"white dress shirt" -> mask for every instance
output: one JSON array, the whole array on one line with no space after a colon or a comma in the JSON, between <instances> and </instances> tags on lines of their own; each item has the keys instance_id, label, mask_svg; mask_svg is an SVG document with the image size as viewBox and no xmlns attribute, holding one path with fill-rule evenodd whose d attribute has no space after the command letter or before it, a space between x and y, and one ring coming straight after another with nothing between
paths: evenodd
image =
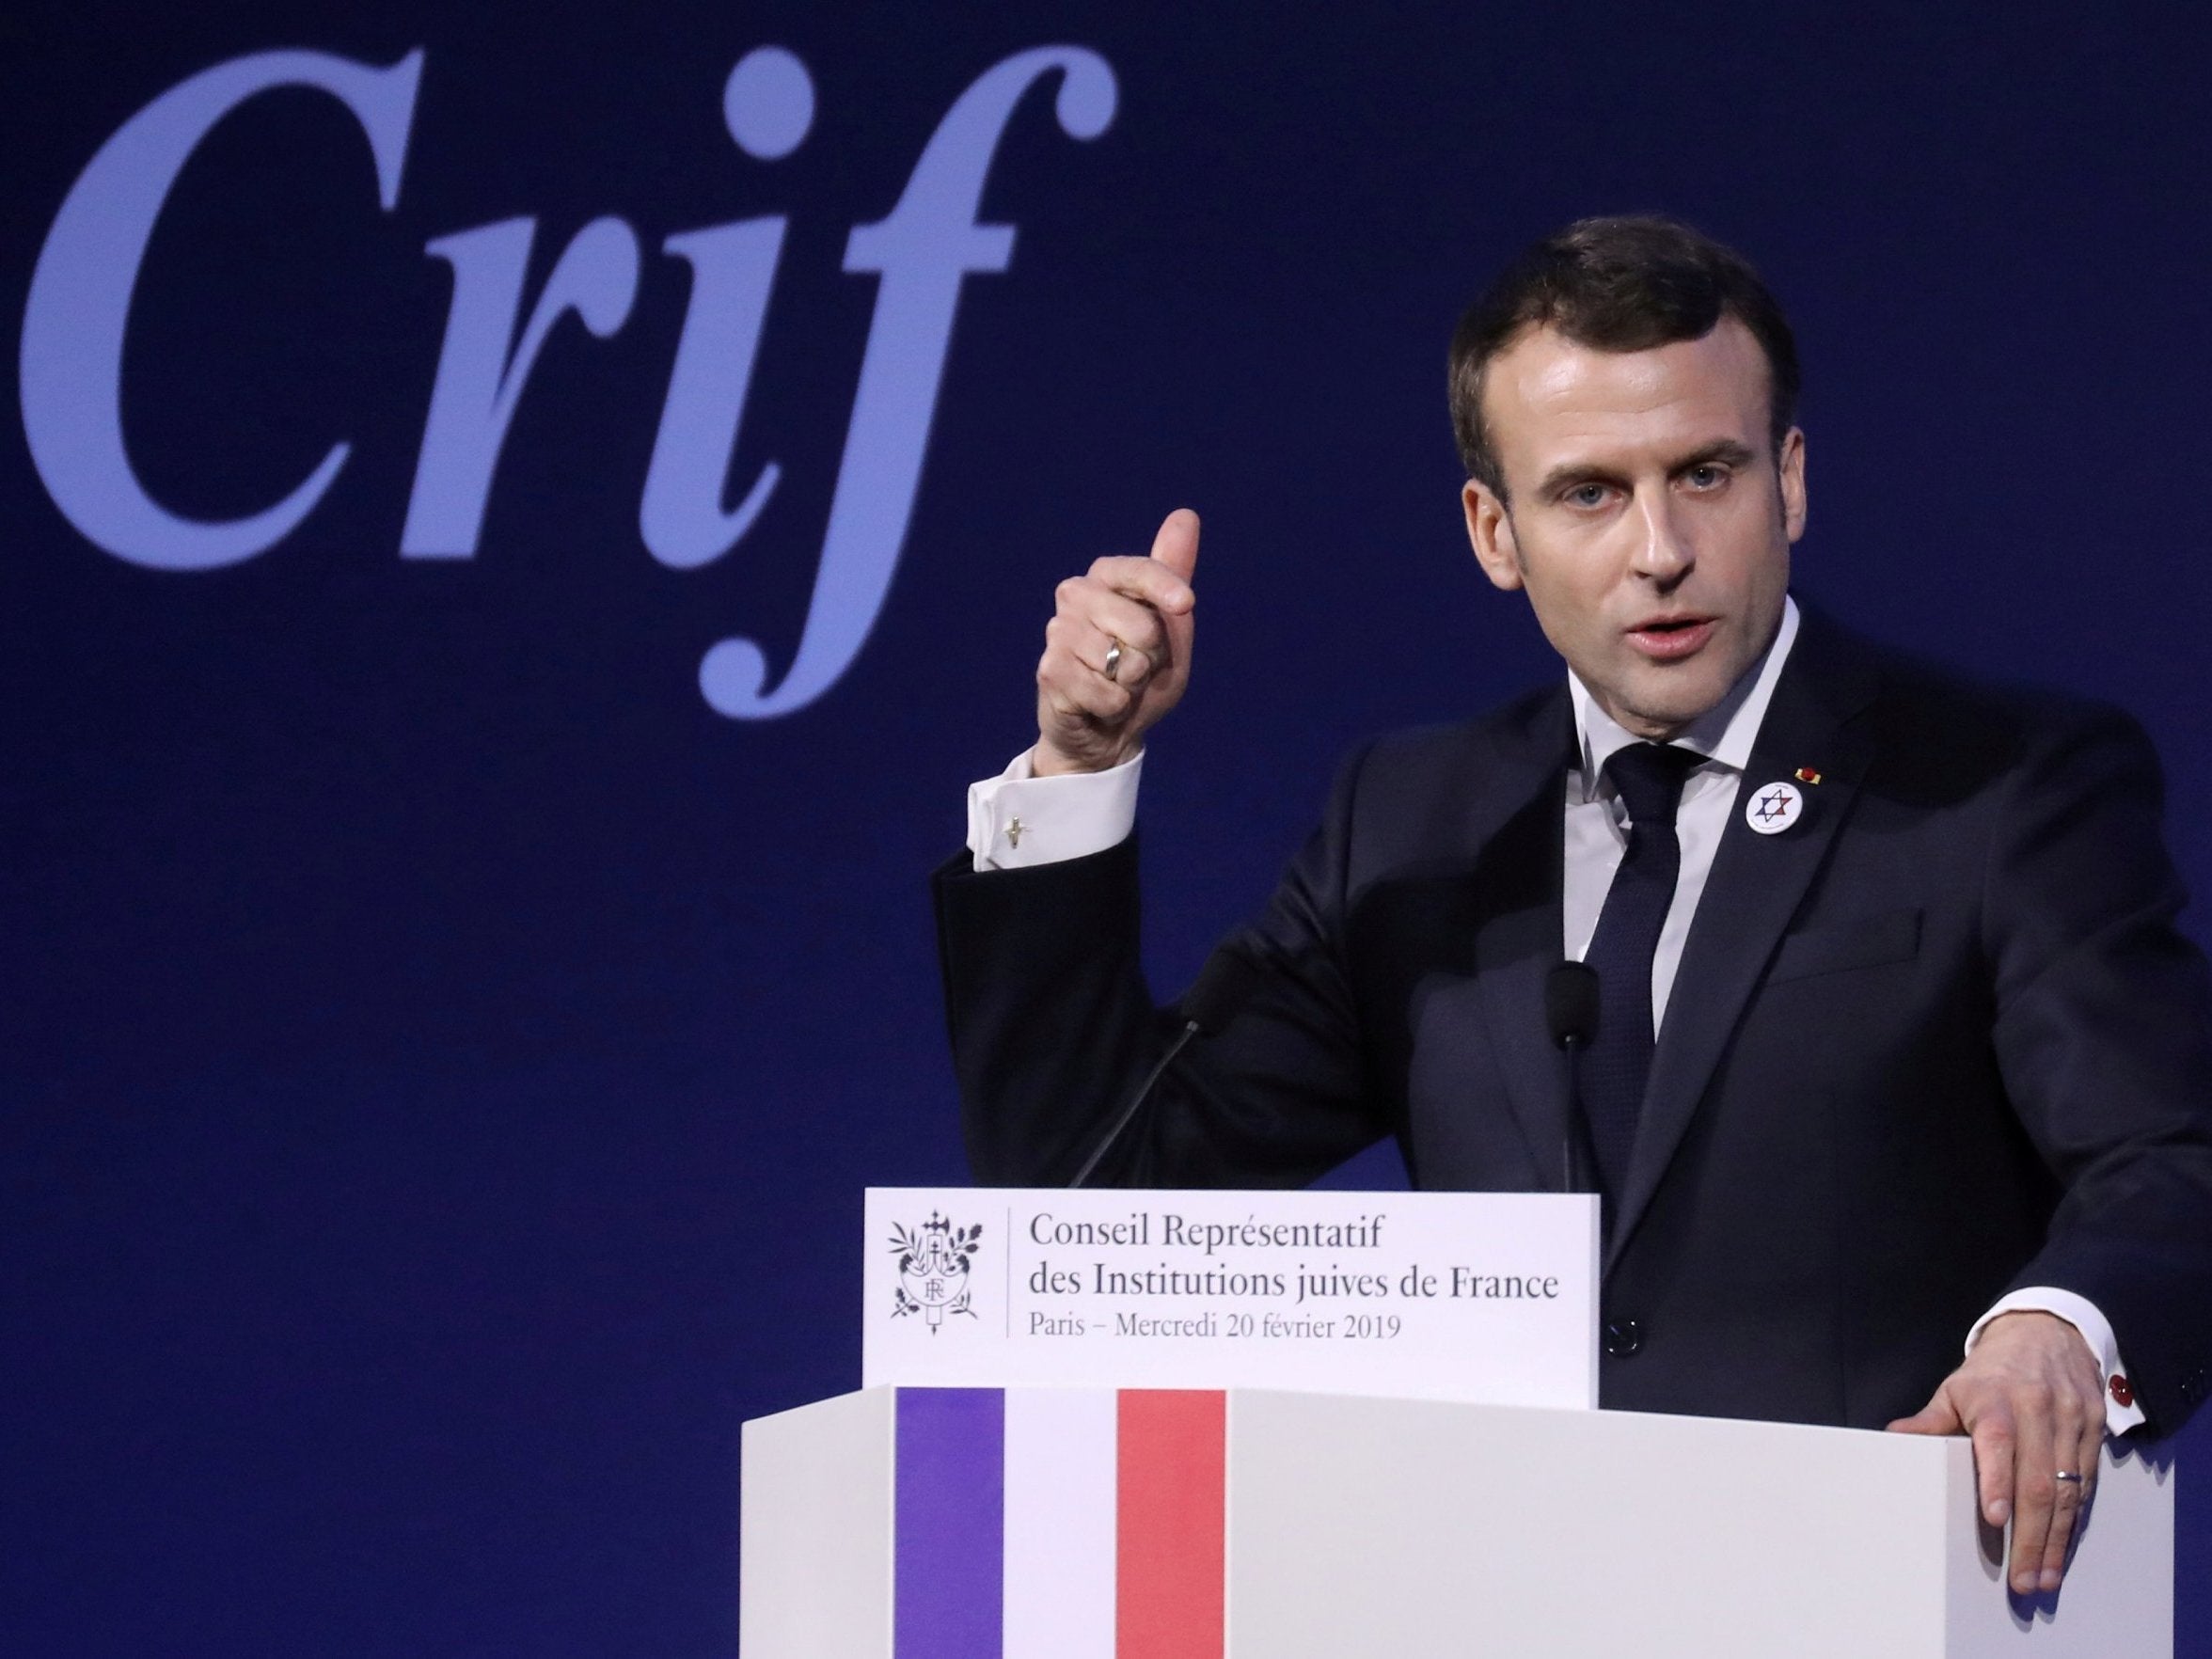
<instances>
[{"instance_id":1,"label":"white dress shirt","mask_svg":"<svg viewBox=\"0 0 2212 1659\"><path fill-rule=\"evenodd\" d=\"M1759 663L1743 674L1722 702L1675 736L1673 743L1707 757L1685 779L1676 819L1680 861L1676 886L1652 961L1652 1031L1660 1032L1687 937L1776 684L1796 638L1799 613L1787 597L1777 635ZM1627 810L1603 771L1612 754L1640 739L1605 714L1575 672L1568 671L1582 763L1568 781L1563 891L1563 953L1578 961L1586 955L1627 842Z\"/></svg>"},{"instance_id":2,"label":"white dress shirt","mask_svg":"<svg viewBox=\"0 0 2212 1659\"><path fill-rule=\"evenodd\" d=\"M1676 822L1681 856L1677 884L1654 956L1652 977L1653 1030L1660 1033L1683 949L1777 682L1797 637L1800 616L1793 599L1785 598L1782 619L1768 650L1719 703L1671 740L1706 757L1685 780ZM1118 845L1133 828L1143 755L1103 772L1035 777L1027 750L999 776L971 785L968 798L969 847L976 871L1020 868L1090 855ZM1638 738L1605 713L1572 669L1568 675L1582 763L1569 777L1564 819L1563 952L1578 961L1585 955L1627 842L1627 811L1603 772L1612 753ZM2016 1290L1999 1301L1968 1332L1968 1351L1989 1321L2005 1312L2032 1310L2051 1313L2076 1326L2100 1367L2109 1431L2116 1434L2145 1420L2140 1404L2120 1405L2111 1396L2110 1378L2125 1371L2109 1321L2089 1300L2059 1288L2038 1287Z\"/></svg>"}]
</instances>

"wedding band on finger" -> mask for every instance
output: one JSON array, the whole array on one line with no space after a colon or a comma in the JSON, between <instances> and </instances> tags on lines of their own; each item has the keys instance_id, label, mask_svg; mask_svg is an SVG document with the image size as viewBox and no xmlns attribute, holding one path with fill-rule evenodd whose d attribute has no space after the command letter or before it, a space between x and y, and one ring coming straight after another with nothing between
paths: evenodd
<instances>
[{"instance_id":1,"label":"wedding band on finger","mask_svg":"<svg viewBox=\"0 0 2212 1659\"><path fill-rule=\"evenodd\" d=\"M2054 1473L2054 1478L2062 1483L2079 1484L2084 1481L2083 1473L2061 1470Z\"/></svg>"},{"instance_id":2,"label":"wedding band on finger","mask_svg":"<svg viewBox=\"0 0 2212 1659\"><path fill-rule=\"evenodd\" d=\"M1101 670L1103 676L1110 682L1115 681L1124 652L1123 644L1117 637L1109 636L1110 643Z\"/></svg>"}]
</instances>

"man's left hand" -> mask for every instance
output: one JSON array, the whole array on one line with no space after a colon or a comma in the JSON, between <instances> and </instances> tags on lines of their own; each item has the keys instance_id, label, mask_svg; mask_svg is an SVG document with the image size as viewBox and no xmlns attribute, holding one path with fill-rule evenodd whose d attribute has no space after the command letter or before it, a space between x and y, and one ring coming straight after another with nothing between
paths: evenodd
<instances>
[{"instance_id":1,"label":"man's left hand","mask_svg":"<svg viewBox=\"0 0 2212 1659\"><path fill-rule=\"evenodd\" d=\"M1889 1430L1936 1435L1968 1433L1972 1438L1982 1514L1993 1527L2014 1522L2008 1579L2017 1595L2059 1588L2078 1519L2094 1493L2106 1428L2099 1369L2076 1327L2047 1312L2020 1311L2003 1314L1984 1327L1963 1365L1944 1382L1920 1414L1889 1423ZM2079 1475L2078 1481L2055 1478L2060 1472Z\"/></svg>"}]
</instances>

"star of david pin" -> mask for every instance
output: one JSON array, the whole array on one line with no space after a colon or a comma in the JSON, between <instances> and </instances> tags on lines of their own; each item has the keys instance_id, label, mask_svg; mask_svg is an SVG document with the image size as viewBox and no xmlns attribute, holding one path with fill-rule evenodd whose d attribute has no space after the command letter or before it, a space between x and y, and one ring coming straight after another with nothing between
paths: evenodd
<instances>
[{"instance_id":1,"label":"star of david pin","mask_svg":"<svg viewBox=\"0 0 2212 1659\"><path fill-rule=\"evenodd\" d=\"M1793 827L1804 814L1805 797L1797 785L1789 782L1778 782L1760 786L1753 791L1746 808L1746 822L1754 832L1763 835L1778 834Z\"/></svg>"}]
</instances>

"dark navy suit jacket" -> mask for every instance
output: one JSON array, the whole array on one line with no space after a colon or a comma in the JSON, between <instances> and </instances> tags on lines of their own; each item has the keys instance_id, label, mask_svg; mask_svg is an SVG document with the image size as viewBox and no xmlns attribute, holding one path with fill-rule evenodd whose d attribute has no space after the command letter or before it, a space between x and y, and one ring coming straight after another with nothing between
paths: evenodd
<instances>
[{"instance_id":1,"label":"dark navy suit jacket","mask_svg":"<svg viewBox=\"0 0 2212 1659\"><path fill-rule=\"evenodd\" d=\"M2110 1319L2140 1399L2158 1432L2174 1430L2212 1382L2212 986L2202 956L2174 926L2184 894L2162 841L2157 761L2135 722L2104 707L1971 684L1863 644L1808 613L1757 740L1745 790L1811 769L1801 823L1770 837L1731 817L1694 921L1657 1048L1640 1133L1606 1241L1603 1318L1635 1339L1609 1343L1600 1377L1604 1406L1876 1427L1919 1409L1956 1363L1969 1324L2009 1288L2046 1284L2084 1294ZM1185 1051L1108 1162L1108 1179L1156 1186L1301 1185L1381 1135L1396 1136L1418 1187L1501 1191L1557 1190L1572 1120L1564 1060L1549 1040L1542 988L1561 954L1562 814L1574 730L1563 685L1458 727L1381 739L1348 765L1316 832L1239 942L1266 964L1259 989L1227 1031ZM1100 855L1027 870L975 874L963 853L935 881L948 1011L972 1170L987 1184L1066 1181L1180 1022L1153 1004L1141 973L1135 838Z\"/></svg>"}]
</instances>

